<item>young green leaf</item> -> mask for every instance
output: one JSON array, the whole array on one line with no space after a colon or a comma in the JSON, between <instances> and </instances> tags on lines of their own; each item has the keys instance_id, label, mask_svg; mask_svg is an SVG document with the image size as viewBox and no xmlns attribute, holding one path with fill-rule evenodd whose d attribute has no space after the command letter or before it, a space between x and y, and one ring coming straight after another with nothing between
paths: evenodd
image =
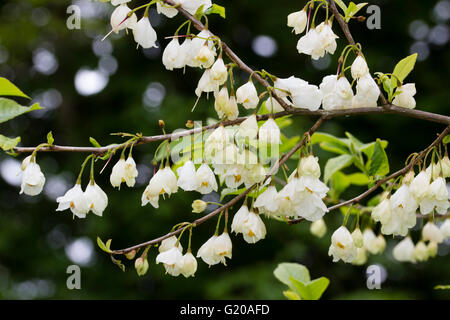
<instances>
[{"instance_id":1,"label":"young green leaf","mask_svg":"<svg viewBox=\"0 0 450 320\"><path fill-rule=\"evenodd\" d=\"M287 291L283 291L283 294L287 299L292 300L301 300L300 296L295 292L291 290L285 290Z\"/></svg>"},{"instance_id":2,"label":"young green leaf","mask_svg":"<svg viewBox=\"0 0 450 320\"><path fill-rule=\"evenodd\" d=\"M21 141L21 137L19 136L15 138L9 138L0 134L0 148L5 151L7 151L12 149L17 146L17 144Z\"/></svg>"},{"instance_id":3,"label":"young green leaf","mask_svg":"<svg viewBox=\"0 0 450 320\"><path fill-rule=\"evenodd\" d=\"M388 158L385 151L383 147L380 139L377 139L375 145L373 153L370 161L369 174L371 176L376 176L374 175L383 176L390 172L389 171L389 165Z\"/></svg>"},{"instance_id":4,"label":"young green leaf","mask_svg":"<svg viewBox=\"0 0 450 320\"><path fill-rule=\"evenodd\" d=\"M369 3L362 3L356 4L352 2L351 1L346 11L345 12L345 21L348 23L353 16L365 6Z\"/></svg>"},{"instance_id":5,"label":"young green leaf","mask_svg":"<svg viewBox=\"0 0 450 320\"><path fill-rule=\"evenodd\" d=\"M100 248L101 249L106 252L109 253L113 252L109 249L108 243L110 246L111 242L111 239L107 241L107 245L105 245L101 239L99 238L101 237L97 237L97 243Z\"/></svg>"},{"instance_id":6,"label":"young green leaf","mask_svg":"<svg viewBox=\"0 0 450 320\"><path fill-rule=\"evenodd\" d=\"M218 14L224 19L226 19L225 7L215 4L214 4L207 10L206 10L205 14L209 15L210 14Z\"/></svg>"},{"instance_id":7,"label":"young green leaf","mask_svg":"<svg viewBox=\"0 0 450 320\"><path fill-rule=\"evenodd\" d=\"M346 13L348 8L347 7L343 1L341 0L335 0L335 3L342 9L344 13Z\"/></svg>"},{"instance_id":8,"label":"young green leaf","mask_svg":"<svg viewBox=\"0 0 450 320\"><path fill-rule=\"evenodd\" d=\"M277 279L291 288L291 290L296 290L292 283L291 278L295 279L304 283L308 283L310 281L310 277L308 269L304 266L300 264L296 263L280 263L274 271L274 275Z\"/></svg>"},{"instance_id":9,"label":"young green leaf","mask_svg":"<svg viewBox=\"0 0 450 320\"><path fill-rule=\"evenodd\" d=\"M397 81L403 82L404 80L408 75L414 68L417 58L417 53L415 53L401 60L395 67L393 73L394 76L391 79L391 86L396 87Z\"/></svg>"},{"instance_id":10,"label":"young green leaf","mask_svg":"<svg viewBox=\"0 0 450 320\"><path fill-rule=\"evenodd\" d=\"M7 79L3 77L0 77L0 96L17 96L26 98L31 99L29 96L24 93L12 83Z\"/></svg>"},{"instance_id":11,"label":"young green leaf","mask_svg":"<svg viewBox=\"0 0 450 320\"><path fill-rule=\"evenodd\" d=\"M113 263L119 267L124 273L125 271L125 265L120 261L122 260L115 259L113 255L111 255L111 259Z\"/></svg>"},{"instance_id":12,"label":"young green leaf","mask_svg":"<svg viewBox=\"0 0 450 320\"><path fill-rule=\"evenodd\" d=\"M91 144L95 147L100 148L101 146L97 141L97 140L92 137L90 137L89 140Z\"/></svg>"},{"instance_id":13,"label":"young green leaf","mask_svg":"<svg viewBox=\"0 0 450 320\"><path fill-rule=\"evenodd\" d=\"M47 135L47 143L51 146L53 146L54 140L52 133L52 131L50 131Z\"/></svg>"},{"instance_id":14,"label":"young green leaf","mask_svg":"<svg viewBox=\"0 0 450 320\"><path fill-rule=\"evenodd\" d=\"M320 146L323 150L339 154L349 154L350 152L350 150L346 147L344 147L340 144L338 144L334 142L323 142L319 144L321 145Z\"/></svg>"},{"instance_id":15,"label":"young green leaf","mask_svg":"<svg viewBox=\"0 0 450 320\"><path fill-rule=\"evenodd\" d=\"M12 119L23 114L36 110L43 109L38 103L33 104L31 107L28 107L22 106L13 100L5 98L0 98L0 123L2 123Z\"/></svg>"},{"instance_id":16,"label":"young green leaf","mask_svg":"<svg viewBox=\"0 0 450 320\"><path fill-rule=\"evenodd\" d=\"M448 144L450 141L450 134L448 135L446 135L443 140L444 145L445 144Z\"/></svg>"},{"instance_id":17,"label":"young green leaf","mask_svg":"<svg viewBox=\"0 0 450 320\"><path fill-rule=\"evenodd\" d=\"M327 183L329 179L333 176L333 174L352 164L353 160L353 156L351 155L345 154L328 160L325 166L324 175L324 182Z\"/></svg>"}]
</instances>

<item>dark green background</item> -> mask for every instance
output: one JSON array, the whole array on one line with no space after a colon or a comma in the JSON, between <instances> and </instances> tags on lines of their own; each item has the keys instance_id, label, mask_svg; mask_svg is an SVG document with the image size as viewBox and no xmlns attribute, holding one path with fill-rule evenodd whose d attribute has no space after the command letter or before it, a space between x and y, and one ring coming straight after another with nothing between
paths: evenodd
<instances>
[{"instance_id":1,"label":"dark green background","mask_svg":"<svg viewBox=\"0 0 450 320\"><path fill-rule=\"evenodd\" d=\"M138 277L131 262L127 262L127 271L123 274L95 244L96 237L113 239L113 248L122 248L154 238L167 232L176 222L193 220L198 216L190 212L190 204L199 194L179 192L168 200L160 201L160 210L139 205L145 185L119 191L109 185L110 165L101 176L97 164L97 181L109 196L109 204L102 218L92 215L84 220L73 220L69 212L55 212L56 203L43 195L33 198L18 194L20 189L0 180L0 299L32 298L97 299L282 299L284 287L273 276L272 272L279 262L300 262L309 268L312 278L324 276L332 281L324 296L328 299L377 298L450 298L449 292L432 290L436 284L449 284L450 272L449 245L440 245L438 257L424 264L399 264L392 259L391 249L398 240L390 240L383 256L371 256L368 264L381 263L387 271L387 279L382 285L382 290L367 290L365 268L340 263L334 264L327 255L331 233L341 222L340 212L330 212L326 219L329 231L321 241L309 235L309 222L290 227L275 221L267 221L267 239L250 246L239 237L233 237L233 258L226 267L221 265L209 268L201 261L195 278L165 276L162 265L154 265L155 249L149 251L150 271L145 277ZM0 1L0 46L8 52L8 60L0 65L0 75L10 79L27 93L35 97L42 91L54 88L63 96L61 105L40 118L27 115L1 125L1 133L11 136L21 135L22 145L31 146L43 142L48 131L52 130L57 144L88 145L90 135L104 145L120 141L111 132L141 132L146 135L159 134L158 119L164 119L169 131L183 127L188 119L200 120L215 116L213 101L202 98L194 113L189 112L195 101L194 89L201 74L200 70L187 69L184 75L181 70L167 72L161 62L161 52L151 48L146 56L141 49L136 50L132 36L124 33L109 38L113 46L112 54L118 62L117 72L110 77L107 87L96 95L85 97L78 94L74 86L75 73L82 67L96 69L99 59L92 51L93 38L102 37L109 29L110 4L92 4L107 7L106 13L82 21L81 30L67 30L65 23L69 1L53 0L34 0L30 1ZM271 1L230 0L216 2L227 8L227 20L211 15L209 19L211 30L222 37L251 68L264 69L280 77L295 75L318 85L322 77L335 72L337 59L346 42L337 25L333 28L339 36L338 49L326 70L317 70L312 66L310 58L297 53L296 44L299 36L294 35L286 25L286 15L303 7L304 1ZM438 23L433 17L433 8L438 1L392 1L372 1L381 6L381 30L368 30L364 24L353 21L349 23L356 41L361 43L372 72L391 72L396 62L410 53L410 47L414 42L408 31L410 22L421 19L432 28ZM408 155L425 147L444 126L390 114L334 119L320 129L341 137L347 130L366 143L380 137L389 141L388 153L392 171L400 168ZM448 75L450 60L448 46L429 43L429 58L419 62L407 81L416 83L418 109L448 115ZM81 237L86 237L92 241L94 258L91 265L82 267L82 290L67 290L66 285L66 267L71 264L64 249L69 243ZM38 154L38 161L46 176L64 174L69 184L73 184L83 158L82 154ZM42 46L51 48L58 61L58 69L50 76L33 71L33 51ZM165 88L165 97L160 107L149 110L143 107L143 93L150 82L160 82ZM258 56L251 48L252 39L260 34L272 37L279 46L276 54L268 58ZM156 29L162 49L169 42L163 38L171 35L184 20L179 16L169 20L163 17ZM194 231L193 242L194 252L212 233L216 221L209 221ZM138 163L150 166L156 144L135 148L134 156ZM291 136L301 134L313 123L314 118L298 117L286 133ZM40 17L48 15L48 23L40 25L33 24L32 13ZM321 167L332 154L320 152ZM345 196L349 198L361 189L350 189ZM248 75L237 73L238 81L243 83ZM145 2L132 0L133 7ZM416 231L412 236L416 241L419 236ZM0 162L8 157L0 155ZM445 22L438 22L448 28Z\"/></svg>"}]
</instances>

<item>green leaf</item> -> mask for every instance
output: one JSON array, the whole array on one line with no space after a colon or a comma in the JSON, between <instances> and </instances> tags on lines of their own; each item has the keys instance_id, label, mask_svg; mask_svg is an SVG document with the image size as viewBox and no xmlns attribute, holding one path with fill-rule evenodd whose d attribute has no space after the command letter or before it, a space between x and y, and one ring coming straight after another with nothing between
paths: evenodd
<instances>
[{"instance_id":1,"label":"green leaf","mask_svg":"<svg viewBox=\"0 0 450 320\"><path fill-rule=\"evenodd\" d=\"M346 154L345 154L328 160L325 166L324 175L324 182L327 183L329 179L333 176L333 174L352 164L353 160L353 156Z\"/></svg>"},{"instance_id":2,"label":"green leaf","mask_svg":"<svg viewBox=\"0 0 450 320\"><path fill-rule=\"evenodd\" d=\"M391 85L393 86L397 84L397 78L400 82L404 82L403 81L414 68L417 58L417 53L415 53L401 60L395 67L393 73L394 76L391 79Z\"/></svg>"},{"instance_id":3,"label":"green leaf","mask_svg":"<svg viewBox=\"0 0 450 320\"><path fill-rule=\"evenodd\" d=\"M365 6L369 3L362 3L356 4L352 2L351 1L346 11L345 12L345 18L346 22L349 22L351 18L352 17Z\"/></svg>"},{"instance_id":4,"label":"green leaf","mask_svg":"<svg viewBox=\"0 0 450 320\"><path fill-rule=\"evenodd\" d=\"M350 152L348 148L334 142L323 142L319 144L321 145L320 146L323 150L339 154L349 154Z\"/></svg>"},{"instance_id":5,"label":"green leaf","mask_svg":"<svg viewBox=\"0 0 450 320\"><path fill-rule=\"evenodd\" d=\"M283 291L283 294L287 299L292 300L301 300L300 296L295 292L291 290L285 290L287 291Z\"/></svg>"},{"instance_id":6,"label":"green leaf","mask_svg":"<svg viewBox=\"0 0 450 320\"><path fill-rule=\"evenodd\" d=\"M347 7L343 1L341 0L335 0L335 3L342 9L344 13L346 13L348 8Z\"/></svg>"},{"instance_id":7,"label":"green leaf","mask_svg":"<svg viewBox=\"0 0 450 320\"><path fill-rule=\"evenodd\" d=\"M248 189L244 187L244 188L239 189L235 190L237 189L226 188L222 189L221 194L220 201L222 201L224 197L228 196L229 195L239 195L243 193L243 192L247 190ZM249 197L254 198L258 197L258 196L266 190L266 188L262 188L261 190L252 190L248 195Z\"/></svg>"},{"instance_id":8,"label":"green leaf","mask_svg":"<svg viewBox=\"0 0 450 320\"><path fill-rule=\"evenodd\" d=\"M359 173L354 173L346 176L350 184L361 186L364 186L369 184L370 182L370 180L368 176L363 173L361 173L357 172Z\"/></svg>"},{"instance_id":9,"label":"green leaf","mask_svg":"<svg viewBox=\"0 0 450 320\"><path fill-rule=\"evenodd\" d=\"M330 281L324 277L319 278L307 283L304 283L292 278L291 279L297 291L302 299L307 300L319 300L322 295L328 286Z\"/></svg>"},{"instance_id":10,"label":"green leaf","mask_svg":"<svg viewBox=\"0 0 450 320\"><path fill-rule=\"evenodd\" d=\"M47 135L47 143L51 146L53 145L54 141L53 134L52 136L52 131L50 131Z\"/></svg>"},{"instance_id":11,"label":"green leaf","mask_svg":"<svg viewBox=\"0 0 450 320\"><path fill-rule=\"evenodd\" d=\"M368 143L361 146L360 149L364 154L366 154L369 159L371 158L375 147L376 142L371 142L373 143ZM388 145L388 141L384 140L381 140L381 145L384 150Z\"/></svg>"},{"instance_id":12,"label":"green leaf","mask_svg":"<svg viewBox=\"0 0 450 320\"><path fill-rule=\"evenodd\" d=\"M443 142L444 144L448 144L450 141L450 133L448 136L447 134L445 138L444 136Z\"/></svg>"},{"instance_id":13,"label":"green leaf","mask_svg":"<svg viewBox=\"0 0 450 320\"><path fill-rule=\"evenodd\" d=\"M23 114L36 110L42 109L42 107L40 107L38 103L33 104L31 107L28 107L22 106L13 100L5 98L0 98L0 123L2 123L12 119Z\"/></svg>"},{"instance_id":14,"label":"green leaf","mask_svg":"<svg viewBox=\"0 0 450 320\"><path fill-rule=\"evenodd\" d=\"M19 136L15 138L9 138L0 134L0 148L5 151L7 151L12 149L17 146L17 144L21 141L21 137Z\"/></svg>"},{"instance_id":15,"label":"green leaf","mask_svg":"<svg viewBox=\"0 0 450 320\"><path fill-rule=\"evenodd\" d=\"M450 285L437 285L433 288L436 290L450 290Z\"/></svg>"},{"instance_id":16,"label":"green leaf","mask_svg":"<svg viewBox=\"0 0 450 320\"><path fill-rule=\"evenodd\" d=\"M343 146L344 147L348 147L349 145L349 140L344 138L338 138L330 134L318 132L315 132L311 137L311 143L314 144L324 142L332 142Z\"/></svg>"},{"instance_id":17,"label":"green leaf","mask_svg":"<svg viewBox=\"0 0 450 320\"><path fill-rule=\"evenodd\" d=\"M3 77L0 77L0 96L17 96L26 98L31 99L29 96L24 93L12 83L7 79Z\"/></svg>"},{"instance_id":18,"label":"green leaf","mask_svg":"<svg viewBox=\"0 0 450 320\"><path fill-rule=\"evenodd\" d=\"M204 13L208 15L211 14L219 14L222 18L226 19L225 7L215 4L214 4Z\"/></svg>"},{"instance_id":19,"label":"green leaf","mask_svg":"<svg viewBox=\"0 0 450 320\"><path fill-rule=\"evenodd\" d=\"M345 134L349 139L352 144L353 142L353 144L358 151L360 151L360 149L364 144L350 133L349 132L345 132Z\"/></svg>"},{"instance_id":20,"label":"green leaf","mask_svg":"<svg viewBox=\"0 0 450 320\"><path fill-rule=\"evenodd\" d=\"M91 144L95 147L100 148L101 146L97 141L95 138L91 137L90 136L89 140Z\"/></svg>"},{"instance_id":21,"label":"green leaf","mask_svg":"<svg viewBox=\"0 0 450 320\"><path fill-rule=\"evenodd\" d=\"M112 252L109 247L111 243L111 239L108 240L106 246L103 242L100 238L101 237L97 237L97 243L100 248L101 249L106 252L108 253L112 253Z\"/></svg>"},{"instance_id":22,"label":"green leaf","mask_svg":"<svg viewBox=\"0 0 450 320\"><path fill-rule=\"evenodd\" d=\"M296 263L280 263L274 271L274 276L280 281L288 286L293 290L295 290L295 285L294 287L291 278L301 282L306 283L310 281L310 277L308 269L304 266L300 264Z\"/></svg>"},{"instance_id":23,"label":"green leaf","mask_svg":"<svg viewBox=\"0 0 450 320\"><path fill-rule=\"evenodd\" d=\"M390 172L389 171L389 165L388 158L382 145L380 139L377 139L371 159L369 170L370 177L371 176L376 176L374 175L383 176Z\"/></svg>"},{"instance_id":24,"label":"green leaf","mask_svg":"<svg viewBox=\"0 0 450 320\"><path fill-rule=\"evenodd\" d=\"M197 10L194 15L197 19L200 19L203 14L205 4L204 6L204 4L200 6Z\"/></svg>"}]
</instances>

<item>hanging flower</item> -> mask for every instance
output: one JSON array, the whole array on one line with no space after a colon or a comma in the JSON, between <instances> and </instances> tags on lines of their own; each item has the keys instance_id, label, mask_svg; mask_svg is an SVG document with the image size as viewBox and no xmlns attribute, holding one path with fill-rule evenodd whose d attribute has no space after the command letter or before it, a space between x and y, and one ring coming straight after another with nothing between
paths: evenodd
<instances>
[{"instance_id":1,"label":"hanging flower","mask_svg":"<svg viewBox=\"0 0 450 320\"><path fill-rule=\"evenodd\" d=\"M444 237L440 229L432 222L427 222L427 224L423 227L422 232L422 239L425 241L429 241L437 243L441 243L444 241Z\"/></svg>"},{"instance_id":2,"label":"hanging flower","mask_svg":"<svg viewBox=\"0 0 450 320\"><path fill-rule=\"evenodd\" d=\"M70 209L73 214L79 218L85 218L89 210L89 206L86 200L85 195L80 184L76 183L74 187L70 189L62 196L57 198L58 207L55 211L62 211Z\"/></svg>"},{"instance_id":3,"label":"hanging flower","mask_svg":"<svg viewBox=\"0 0 450 320\"><path fill-rule=\"evenodd\" d=\"M228 74L227 69L222 58L218 58L214 63L211 68L210 74L211 80L212 81L217 83L220 85L224 84L226 82Z\"/></svg>"},{"instance_id":4,"label":"hanging flower","mask_svg":"<svg viewBox=\"0 0 450 320\"><path fill-rule=\"evenodd\" d=\"M255 243L260 240L265 238L266 232L266 228L262 220L259 215L254 213L253 211L249 211L247 206L243 205L234 216L231 227L233 232L243 234L244 240L248 243Z\"/></svg>"},{"instance_id":5,"label":"hanging flower","mask_svg":"<svg viewBox=\"0 0 450 320\"><path fill-rule=\"evenodd\" d=\"M288 15L287 20L287 26L294 28L293 30L295 34L299 34L303 32L305 30L307 23L307 15L306 10L302 10L300 11L294 12Z\"/></svg>"},{"instance_id":6,"label":"hanging flower","mask_svg":"<svg viewBox=\"0 0 450 320\"><path fill-rule=\"evenodd\" d=\"M252 81L250 79L247 83L239 87L236 92L236 97L237 103L239 103L243 105L246 109L253 109L257 107L259 100L258 94L254 85Z\"/></svg>"},{"instance_id":7,"label":"hanging flower","mask_svg":"<svg viewBox=\"0 0 450 320\"><path fill-rule=\"evenodd\" d=\"M203 163L197 170L195 175L195 179L197 186L196 191L197 191L203 194L208 194L212 192L213 191L217 191L218 188L215 176L213 172L209 166L205 163Z\"/></svg>"},{"instance_id":8,"label":"hanging flower","mask_svg":"<svg viewBox=\"0 0 450 320\"><path fill-rule=\"evenodd\" d=\"M103 211L106 209L108 202L108 198L105 192L92 180L88 185L85 190L84 194L85 196L85 200L90 211L99 216L102 216Z\"/></svg>"},{"instance_id":9,"label":"hanging flower","mask_svg":"<svg viewBox=\"0 0 450 320\"><path fill-rule=\"evenodd\" d=\"M356 94L353 98L352 105L353 108L376 107L380 92L379 88L377 84L370 74L366 74L365 76L360 77L357 81L356 90Z\"/></svg>"},{"instance_id":10,"label":"hanging flower","mask_svg":"<svg viewBox=\"0 0 450 320\"><path fill-rule=\"evenodd\" d=\"M154 176L151 179L142 196L141 201L143 206L149 203L155 208L159 207L158 201L160 195L168 194L169 196L173 193L177 192L178 189L176 176L168 165L165 168L158 170Z\"/></svg>"},{"instance_id":11,"label":"hanging flower","mask_svg":"<svg viewBox=\"0 0 450 320\"><path fill-rule=\"evenodd\" d=\"M393 251L393 256L397 261L404 262L415 262L414 253L414 244L409 236L400 241L394 248Z\"/></svg>"},{"instance_id":12,"label":"hanging flower","mask_svg":"<svg viewBox=\"0 0 450 320\"><path fill-rule=\"evenodd\" d=\"M189 251L185 254L184 254L180 262L181 266L180 271L183 275L183 276L187 278L192 276L193 277L197 269L197 261L193 254L192 254L190 250L187 250Z\"/></svg>"},{"instance_id":13,"label":"hanging flower","mask_svg":"<svg viewBox=\"0 0 450 320\"><path fill-rule=\"evenodd\" d=\"M364 58L360 55L358 55L354 61L351 67L351 71L352 77L355 80L367 75L369 73L369 69L367 64Z\"/></svg>"},{"instance_id":14,"label":"hanging flower","mask_svg":"<svg viewBox=\"0 0 450 320\"><path fill-rule=\"evenodd\" d=\"M200 7L203 6L203 12L204 12L212 6L212 4L211 0L180 0L183 9L184 9L192 15L195 15Z\"/></svg>"},{"instance_id":15,"label":"hanging flower","mask_svg":"<svg viewBox=\"0 0 450 320\"><path fill-rule=\"evenodd\" d=\"M269 117L269 118L259 129L259 140L260 144L264 145L267 144L279 144L281 143L280 134L280 130L278 126L273 118Z\"/></svg>"},{"instance_id":16,"label":"hanging flower","mask_svg":"<svg viewBox=\"0 0 450 320\"><path fill-rule=\"evenodd\" d=\"M144 15L137 23L133 28L133 35L136 42L145 49L153 47L159 47L156 45L157 35L154 29L153 29L147 16Z\"/></svg>"},{"instance_id":17,"label":"hanging flower","mask_svg":"<svg viewBox=\"0 0 450 320\"><path fill-rule=\"evenodd\" d=\"M357 249L353 241L351 234L345 226L342 226L336 230L333 234L331 240L332 242L328 254L329 256L333 256L333 262L337 262L341 260L347 263L351 262L356 258L357 254Z\"/></svg>"},{"instance_id":18,"label":"hanging flower","mask_svg":"<svg viewBox=\"0 0 450 320\"><path fill-rule=\"evenodd\" d=\"M416 93L415 83L410 83L412 84L405 84L399 87L397 87L396 92L401 92L395 96L392 104L402 107L411 109L415 108L416 104L416 102L414 98L414 96Z\"/></svg>"},{"instance_id":19,"label":"hanging flower","mask_svg":"<svg viewBox=\"0 0 450 320\"><path fill-rule=\"evenodd\" d=\"M160 14L162 14L169 18L171 18L177 15L178 11L177 9L165 3L163 2L165 1L158 1L156 4L157 13ZM176 5L180 4L180 1L174 0L174 4Z\"/></svg>"},{"instance_id":20,"label":"hanging flower","mask_svg":"<svg viewBox=\"0 0 450 320\"><path fill-rule=\"evenodd\" d=\"M195 176L196 172L194 163L190 160L187 160L182 167L177 168L177 172L178 176L177 186L186 191L192 191L196 189L197 188L197 184L195 178Z\"/></svg>"},{"instance_id":21,"label":"hanging flower","mask_svg":"<svg viewBox=\"0 0 450 320\"><path fill-rule=\"evenodd\" d=\"M135 184L135 179L138 175L138 172L136 168L136 163L132 157L128 157L127 160L120 158L120 159L113 168L110 177L111 186L120 188L121 183L124 182L126 183L128 187L133 187Z\"/></svg>"},{"instance_id":22,"label":"hanging flower","mask_svg":"<svg viewBox=\"0 0 450 320\"><path fill-rule=\"evenodd\" d=\"M173 276L177 276L181 273L183 256L180 247L174 246L166 251L160 252L156 258L156 263L163 263L164 266L167 273Z\"/></svg>"},{"instance_id":23,"label":"hanging flower","mask_svg":"<svg viewBox=\"0 0 450 320\"><path fill-rule=\"evenodd\" d=\"M211 266L220 263L226 264L225 258L232 259L232 243L230 238L227 232L223 232L220 236L214 235L203 244L200 248L196 256L199 257L206 263Z\"/></svg>"},{"instance_id":24,"label":"hanging flower","mask_svg":"<svg viewBox=\"0 0 450 320\"><path fill-rule=\"evenodd\" d=\"M279 204L277 200L277 196L278 194L276 188L273 186L269 186L264 192L259 195L255 201L254 206L256 208L258 208L259 212L264 213L270 216L270 215L274 215L276 214L278 210Z\"/></svg>"},{"instance_id":25,"label":"hanging flower","mask_svg":"<svg viewBox=\"0 0 450 320\"><path fill-rule=\"evenodd\" d=\"M420 205L420 212L425 215L430 213L434 210L440 214L446 214L447 210L450 206L450 204L448 200L449 196L448 190L446 184L445 179L441 177L437 177L439 178L434 179L427 190L425 197L421 200Z\"/></svg>"},{"instance_id":26,"label":"hanging flower","mask_svg":"<svg viewBox=\"0 0 450 320\"><path fill-rule=\"evenodd\" d=\"M120 4L122 5L117 6L115 10L113 12L110 19L110 23L112 28L115 33L117 33L121 30L128 28L129 29L133 29L135 26L137 22L137 17L135 13L133 13L129 18L127 13L131 13L131 9L125 4Z\"/></svg>"},{"instance_id":27,"label":"hanging flower","mask_svg":"<svg viewBox=\"0 0 450 320\"><path fill-rule=\"evenodd\" d=\"M348 78L342 77L339 78L335 75L331 75L324 77L320 86L320 90L323 97L322 101L322 105L323 109L328 110L333 110L349 108L352 106L353 96L353 91L351 85L347 79Z\"/></svg>"},{"instance_id":28,"label":"hanging flower","mask_svg":"<svg viewBox=\"0 0 450 320\"><path fill-rule=\"evenodd\" d=\"M23 172L21 186L20 194L24 193L28 195L33 196L40 194L42 191L46 180L44 175L41 171L40 167L35 161L35 156L31 155L23 160L21 168Z\"/></svg>"},{"instance_id":29,"label":"hanging flower","mask_svg":"<svg viewBox=\"0 0 450 320\"><path fill-rule=\"evenodd\" d=\"M321 238L326 234L327 230L327 228L324 220L322 219L321 219L314 221L310 226L310 233L319 238Z\"/></svg>"},{"instance_id":30,"label":"hanging flower","mask_svg":"<svg viewBox=\"0 0 450 320\"><path fill-rule=\"evenodd\" d=\"M185 65L185 52L183 52L182 45L180 45L178 38L174 37L168 44L165 48L162 55L162 61L167 70L172 70L176 68L183 68ZM187 41L191 41L190 39L186 39L183 44Z\"/></svg>"}]
</instances>

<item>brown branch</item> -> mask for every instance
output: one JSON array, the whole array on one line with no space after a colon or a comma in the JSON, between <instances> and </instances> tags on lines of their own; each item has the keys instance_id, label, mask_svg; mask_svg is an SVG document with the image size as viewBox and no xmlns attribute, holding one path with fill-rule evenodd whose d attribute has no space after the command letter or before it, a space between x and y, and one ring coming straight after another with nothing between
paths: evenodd
<instances>
[{"instance_id":1,"label":"brown branch","mask_svg":"<svg viewBox=\"0 0 450 320\"><path fill-rule=\"evenodd\" d=\"M208 214L194 221L190 224L177 230L155 239L133 246L128 248L117 250L113 250L111 254L115 255L118 254L124 254L133 250L150 245L156 244L167 238L180 234L183 230L191 227L192 226L197 226L208 220L237 203L238 201L242 199L255 188L257 184L255 184L248 188L242 193L238 195L228 202L222 206ZM304 135L304 138L294 146L291 150L278 160L276 164L274 165L266 176L264 182L269 178L276 173L280 165L282 165L298 150L303 146L306 141L306 136L311 136L321 125L325 121L325 117L320 117L315 123Z\"/></svg>"},{"instance_id":2,"label":"brown branch","mask_svg":"<svg viewBox=\"0 0 450 320\"><path fill-rule=\"evenodd\" d=\"M350 205L358 203L379 188L383 184L401 175L405 174L409 171L424 158L429 151L440 143L450 131L450 126L447 126L445 130L426 148L417 155L408 165L392 174L384 178L377 181L374 186L373 186L363 193L349 200L341 202L328 208L329 212L339 208L343 206ZM304 220L300 218L301 219L295 219L288 221L289 225L295 224Z\"/></svg>"}]
</instances>

